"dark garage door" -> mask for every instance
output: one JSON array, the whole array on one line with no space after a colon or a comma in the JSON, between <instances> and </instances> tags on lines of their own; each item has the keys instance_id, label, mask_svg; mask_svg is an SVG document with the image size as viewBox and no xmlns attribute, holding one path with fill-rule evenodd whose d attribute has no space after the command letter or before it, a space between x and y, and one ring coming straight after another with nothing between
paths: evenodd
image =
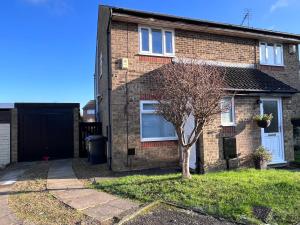
<instances>
[{"instance_id":1,"label":"dark garage door","mask_svg":"<svg viewBox=\"0 0 300 225\"><path fill-rule=\"evenodd\" d=\"M69 158L73 157L73 147L74 143L73 134L73 107L65 108L61 104L57 105L56 104L48 105L27 105L18 106L18 116L19 120L18 127L19 140L18 161L31 161L42 160L44 156L48 156L50 160L55 159Z\"/></svg>"}]
</instances>

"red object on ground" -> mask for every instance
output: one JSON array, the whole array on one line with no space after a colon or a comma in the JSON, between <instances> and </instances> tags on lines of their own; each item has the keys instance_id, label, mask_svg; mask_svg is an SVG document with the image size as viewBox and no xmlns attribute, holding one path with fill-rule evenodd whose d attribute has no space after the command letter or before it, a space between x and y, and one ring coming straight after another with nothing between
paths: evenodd
<instances>
[{"instance_id":1,"label":"red object on ground","mask_svg":"<svg viewBox=\"0 0 300 225\"><path fill-rule=\"evenodd\" d=\"M48 156L44 156L43 159L43 161L48 161L49 159L49 157Z\"/></svg>"}]
</instances>

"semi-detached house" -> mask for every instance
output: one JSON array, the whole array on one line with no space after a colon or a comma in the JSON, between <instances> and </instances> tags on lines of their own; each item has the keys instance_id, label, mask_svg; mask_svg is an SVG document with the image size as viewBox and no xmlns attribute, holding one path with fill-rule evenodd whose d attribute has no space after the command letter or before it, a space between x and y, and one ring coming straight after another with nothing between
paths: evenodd
<instances>
[{"instance_id":1,"label":"semi-detached house","mask_svg":"<svg viewBox=\"0 0 300 225\"><path fill-rule=\"evenodd\" d=\"M197 161L202 162L205 170L226 169L226 162L223 150L228 148L236 150L236 162L241 166L251 165L251 153L261 144L271 151L273 158L271 164L277 164L288 163L294 159L292 118L299 117L300 111L298 90L300 90L299 65L299 50L300 36L292 34L185 18L105 6L100 6L99 10L95 75L96 111L97 120L102 122L103 133L108 137L107 150L108 161L111 168L116 171L120 171L180 165L180 154L173 126L155 113L155 103L151 96L156 92L148 87L152 71L168 63L175 63L179 59L195 59L226 68L226 88L229 96L223 100L231 104L231 109L217 116L212 124L205 127L203 134L193 149L190 166L194 169ZM270 127L263 129L259 128L253 120L253 116L263 113L272 113L274 118Z\"/></svg>"}]
</instances>

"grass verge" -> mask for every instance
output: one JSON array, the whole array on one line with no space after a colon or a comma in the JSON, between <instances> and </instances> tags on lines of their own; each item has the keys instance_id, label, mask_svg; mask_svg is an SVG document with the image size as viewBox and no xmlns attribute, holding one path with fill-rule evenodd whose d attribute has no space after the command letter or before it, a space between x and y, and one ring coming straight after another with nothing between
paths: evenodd
<instances>
[{"instance_id":1,"label":"grass verge","mask_svg":"<svg viewBox=\"0 0 300 225\"><path fill-rule=\"evenodd\" d=\"M47 162L42 162L32 166L31 169L27 170L20 180L15 184L13 188L13 192L9 198L9 206L21 220L25 221L25 223L43 224L47 225L54 224L98 224L89 218L77 211L67 206L55 198L48 192L46 187L47 183L47 176L49 165Z\"/></svg>"},{"instance_id":2,"label":"grass verge","mask_svg":"<svg viewBox=\"0 0 300 225\"><path fill-rule=\"evenodd\" d=\"M260 206L268 207L272 208L273 214L273 218L270 224L297 224L300 220L300 173L281 170L275 170L259 171L253 169L213 173L203 175L194 175L192 180L181 180L181 174L174 174L154 176L143 176L139 175L129 176L113 180L101 181L91 187L124 197L135 199L144 202L149 202L157 200L162 200L182 205L188 207L197 208L211 214L232 219L239 222L246 221L257 224L262 222L255 218L253 214L253 207Z\"/></svg>"}]
</instances>

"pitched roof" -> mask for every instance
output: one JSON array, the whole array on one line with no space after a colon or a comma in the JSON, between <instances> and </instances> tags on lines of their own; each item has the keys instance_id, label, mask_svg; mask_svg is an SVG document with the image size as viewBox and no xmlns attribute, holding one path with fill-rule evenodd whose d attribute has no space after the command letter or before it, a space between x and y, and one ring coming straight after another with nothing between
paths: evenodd
<instances>
[{"instance_id":1,"label":"pitched roof","mask_svg":"<svg viewBox=\"0 0 300 225\"><path fill-rule=\"evenodd\" d=\"M83 110L91 109L95 109L95 100L90 100L83 108Z\"/></svg>"},{"instance_id":2,"label":"pitched roof","mask_svg":"<svg viewBox=\"0 0 300 225\"><path fill-rule=\"evenodd\" d=\"M215 22L190 18L171 15L158 13L149 12L138 10L128 9L105 5L100 5L100 7L104 7L112 10L113 13L116 13L136 16L142 18L155 19L153 18L173 22L181 22L189 24L207 27L207 28L212 27L220 29L229 29L233 31L240 31L252 33L254 34L269 35L275 36L283 38L290 38L296 42L300 42L300 34L294 34L290 33L271 30L243 26L226 23Z\"/></svg>"},{"instance_id":3,"label":"pitched roof","mask_svg":"<svg viewBox=\"0 0 300 225\"><path fill-rule=\"evenodd\" d=\"M228 90L246 92L255 92L276 93L297 93L297 90L282 82L261 71L257 69L249 68L227 67L225 67L225 81L228 87L226 89Z\"/></svg>"}]
</instances>

